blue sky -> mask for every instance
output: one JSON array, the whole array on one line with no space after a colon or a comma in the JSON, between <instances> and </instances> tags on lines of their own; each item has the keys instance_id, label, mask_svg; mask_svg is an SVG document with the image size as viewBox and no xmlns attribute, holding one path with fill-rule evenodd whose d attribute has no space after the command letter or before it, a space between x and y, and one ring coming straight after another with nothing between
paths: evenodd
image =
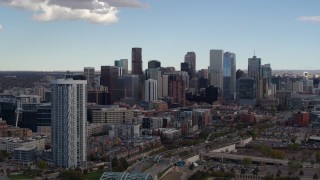
<instances>
[{"instance_id":1,"label":"blue sky","mask_svg":"<svg viewBox=\"0 0 320 180\"><path fill-rule=\"evenodd\" d=\"M320 0L314 0L220 0L82 0L0 0L0 70L82 70L84 66L94 67L99 71L101 65L113 65L114 60L125 58L131 60L131 47L142 47L144 65L146 69L148 61L156 59L161 61L163 66L173 66L180 70L180 64L184 59L184 55L189 51L194 51L197 56L197 69L207 68L209 64L209 49L220 49L236 53L237 59L237 69L247 69L248 58L252 57L255 49L256 55L262 59L262 64L270 63L273 69L320 69ZM37 2L48 3L40 6Z\"/></svg>"}]
</instances>

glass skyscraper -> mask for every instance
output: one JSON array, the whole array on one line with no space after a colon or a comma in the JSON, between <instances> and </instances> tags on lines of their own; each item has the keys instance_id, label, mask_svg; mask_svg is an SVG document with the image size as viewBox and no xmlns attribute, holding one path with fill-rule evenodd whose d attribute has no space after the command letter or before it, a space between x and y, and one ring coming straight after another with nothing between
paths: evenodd
<instances>
[{"instance_id":1,"label":"glass skyscraper","mask_svg":"<svg viewBox=\"0 0 320 180\"><path fill-rule=\"evenodd\" d=\"M223 98L226 100L234 100L235 96L236 86L236 55L233 53L229 52L225 52L224 54L223 61Z\"/></svg>"}]
</instances>

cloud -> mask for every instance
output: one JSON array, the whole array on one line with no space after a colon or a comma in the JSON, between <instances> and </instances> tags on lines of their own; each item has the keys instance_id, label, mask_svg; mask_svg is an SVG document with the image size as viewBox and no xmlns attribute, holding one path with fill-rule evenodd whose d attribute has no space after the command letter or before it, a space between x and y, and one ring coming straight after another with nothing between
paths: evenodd
<instances>
[{"instance_id":1,"label":"cloud","mask_svg":"<svg viewBox=\"0 0 320 180\"><path fill-rule=\"evenodd\" d=\"M33 18L38 21L43 21L66 20L75 20L79 19L94 23L109 24L114 23L118 21L117 15L119 11L118 8L124 7L133 8L144 8L148 7L148 5L137 0L0 0L0 5L3 4L13 7L33 11L34 13Z\"/></svg>"},{"instance_id":2,"label":"cloud","mask_svg":"<svg viewBox=\"0 0 320 180\"><path fill-rule=\"evenodd\" d=\"M300 21L307 22L317 23L320 23L320 16L303 16L296 18Z\"/></svg>"},{"instance_id":3,"label":"cloud","mask_svg":"<svg viewBox=\"0 0 320 180\"><path fill-rule=\"evenodd\" d=\"M1 31L3 27L0 23L0 31Z\"/></svg>"}]
</instances>

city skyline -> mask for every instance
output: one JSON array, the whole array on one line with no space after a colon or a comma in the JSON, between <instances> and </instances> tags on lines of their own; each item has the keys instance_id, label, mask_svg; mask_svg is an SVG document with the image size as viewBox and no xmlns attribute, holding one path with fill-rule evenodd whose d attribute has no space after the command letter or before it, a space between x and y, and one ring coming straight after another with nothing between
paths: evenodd
<instances>
[{"instance_id":1,"label":"city skyline","mask_svg":"<svg viewBox=\"0 0 320 180\"><path fill-rule=\"evenodd\" d=\"M114 1L108 0L82 1L78 3L72 0L67 3L58 3L61 1L45 1L51 3L36 3L32 1L11 0L7 1L0 0L0 47L1 71L27 70L42 71L56 71L61 70L80 71L85 67L93 67L97 70L106 65L113 66L114 60L127 59L131 68L131 48L136 47L142 47L143 70L147 68L148 60L160 60L163 67L172 66L178 70L187 52L195 52L197 59L197 70L209 68L209 53L211 49L222 49L226 52L234 52L237 57L237 69L247 69L247 60L253 56L255 51L256 56L262 59L262 64L271 64L272 69L305 70L316 70L320 68L316 66L320 56L317 51L320 47L318 31L320 30L319 1L312 0L307 2L295 0L274 1L262 2L252 0L241 2L231 0L223 1L212 1L206 0L199 3L191 1L187 2L179 0L173 2L166 0L161 1L151 0ZM49 16L48 12L54 5L62 9L61 13L55 12ZM91 10L84 17L84 10ZM38 8L42 6L42 12Z\"/></svg>"}]
</instances>

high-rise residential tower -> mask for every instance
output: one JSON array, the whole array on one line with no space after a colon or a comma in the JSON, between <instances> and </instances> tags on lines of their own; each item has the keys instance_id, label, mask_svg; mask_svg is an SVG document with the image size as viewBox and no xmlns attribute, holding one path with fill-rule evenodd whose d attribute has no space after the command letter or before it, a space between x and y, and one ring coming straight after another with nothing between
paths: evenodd
<instances>
[{"instance_id":1,"label":"high-rise residential tower","mask_svg":"<svg viewBox=\"0 0 320 180\"><path fill-rule=\"evenodd\" d=\"M248 58L248 77L253 78L255 80L256 88L256 97L259 101L261 99L262 95L262 77L261 62L261 58L257 58L255 55L251 58Z\"/></svg>"},{"instance_id":2,"label":"high-rise residential tower","mask_svg":"<svg viewBox=\"0 0 320 180\"><path fill-rule=\"evenodd\" d=\"M226 100L234 100L235 96L236 86L236 55L233 53L229 52L225 52L224 54L223 65L223 98Z\"/></svg>"},{"instance_id":3,"label":"high-rise residential tower","mask_svg":"<svg viewBox=\"0 0 320 180\"><path fill-rule=\"evenodd\" d=\"M142 60L142 48L132 48L132 74L141 75L143 75Z\"/></svg>"},{"instance_id":4,"label":"high-rise residential tower","mask_svg":"<svg viewBox=\"0 0 320 180\"><path fill-rule=\"evenodd\" d=\"M187 52L187 54L185 56L185 62L189 64L190 74L194 76L195 74L196 76L196 56L195 52Z\"/></svg>"},{"instance_id":5,"label":"high-rise residential tower","mask_svg":"<svg viewBox=\"0 0 320 180\"><path fill-rule=\"evenodd\" d=\"M87 118L86 106L87 96L86 89L87 81L85 80L61 79L51 81L51 99L52 107L51 111L52 115L51 125L53 161L55 165L62 168L66 168L85 167L87 160L87 134L86 136Z\"/></svg>"},{"instance_id":6,"label":"high-rise residential tower","mask_svg":"<svg viewBox=\"0 0 320 180\"><path fill-rule=\"evenodd\" d=\"M95 75L95 71L94 67L84 67L84 76L86 77L87 83L88 88L91 89L95 87L95 79L94 81Z\"/></svg>"},{"instance_id":7,"label":"high-rise residential tower","mask_svg":"<svg viewBox=\"0 0 320 180\"><path fill-rule=\"evenodd\" d=\"M210 85L212 85L219 88L217 89L221 90L219 91L223 90L223 60L224 54L223 50L210 50L210 64L209 71L210 81Z\"/></svg>"}]
</instances>

